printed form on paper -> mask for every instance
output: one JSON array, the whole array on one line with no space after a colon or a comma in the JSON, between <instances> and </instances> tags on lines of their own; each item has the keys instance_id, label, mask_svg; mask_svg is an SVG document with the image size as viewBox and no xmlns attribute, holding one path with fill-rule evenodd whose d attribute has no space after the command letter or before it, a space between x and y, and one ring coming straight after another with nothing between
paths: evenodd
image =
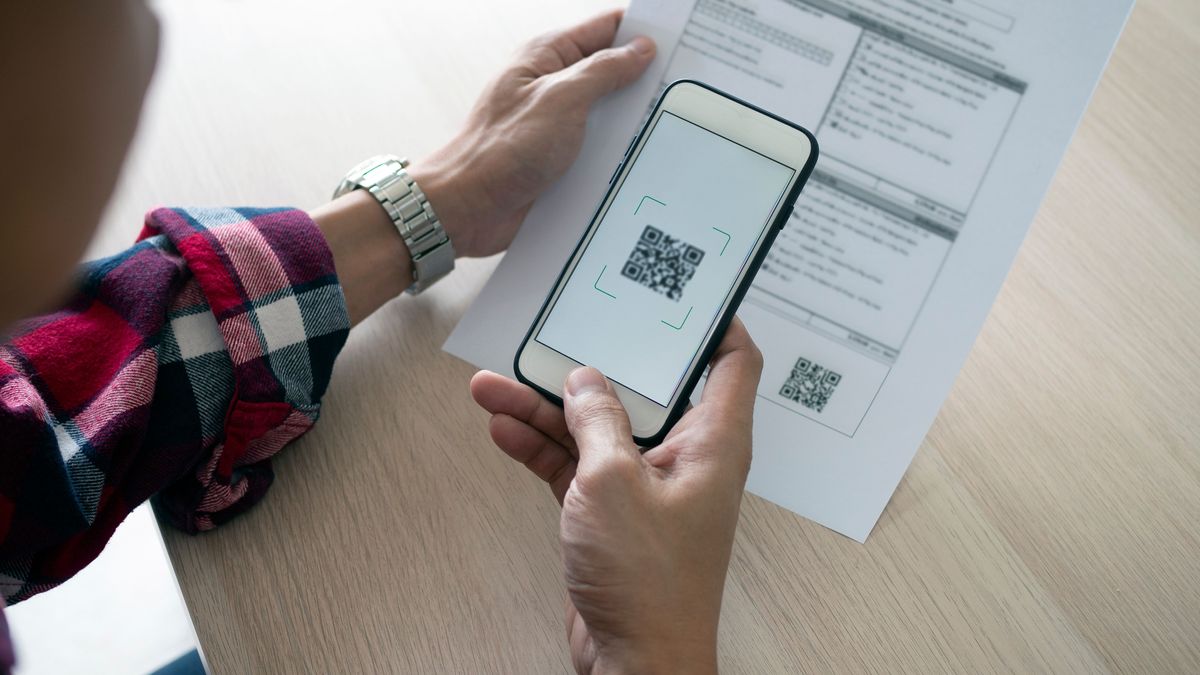
<instances>
[{"instance_id":1,"label":"printed form on paper","mask_svg":"<svg viewBox=\"0 0 1200 675\"><path fill-rule=\"evenodd\" d=\"M756 409L754 459L748 490L859 541L866 540L938 412L990 309L1132 7L1132 0L700 0L687 2L633 0L617 41L642 33L656 39L659 56L641 81L601 102L592 113L582 156L557 185L539 200L493 277L447 341L446 350L474 364L511 375L515 351L607 188L607 179L663 86L682 77L705 82L811 129L822 152L817 167L738 312L766 358ZM713 185L720 185L721 166L712 166Z\"/></svg>"}]
</instances>

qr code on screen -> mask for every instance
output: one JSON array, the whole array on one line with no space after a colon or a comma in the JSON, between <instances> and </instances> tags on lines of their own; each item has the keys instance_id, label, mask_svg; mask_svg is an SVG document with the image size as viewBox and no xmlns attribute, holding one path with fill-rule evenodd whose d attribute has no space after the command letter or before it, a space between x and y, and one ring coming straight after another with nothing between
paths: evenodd
<instances>
[{"instance_id":1,"label":"qr code on screen","mask_svg":"<svg viewBox=\"0 0 1200 675\"><path fill-rule=\"evenodd\" d=\"M804 358L799 358L793 367L790 375L780 390L781 396L816 412L822 412L842 379L840 374Z\"/></svg>"},{"instance_id":2,"label":"qr code on screen","mask_svg":"<svg viewBox=\"0 0 1200 675\"><path fill-rule=\"evenodd\" d=\"M622 269L622 275L642 285L675 301L679 300L687 283L694 275L697 267L704 258L704 251L683 241L667 235L657 228L647 225Z\"/></svg>"}]
</instances>

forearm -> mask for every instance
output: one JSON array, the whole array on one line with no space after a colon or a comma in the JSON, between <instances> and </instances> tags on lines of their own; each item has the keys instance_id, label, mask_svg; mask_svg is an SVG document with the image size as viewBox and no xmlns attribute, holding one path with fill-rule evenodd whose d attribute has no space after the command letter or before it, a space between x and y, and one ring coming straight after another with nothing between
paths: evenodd
<instances>
[{"instance_id":1,"label":"forearm","mask_svg":"<svg viewBox=\"0 0 1200 675\"><path fill-rule=\"evenodd\" d=\"M352 325L356 324L411 286L414 281L411 254L394 224L378 201L366 190L356 190L312 210L309 215L318 225L330 248L345 296ZM489 209L480 205L462 185L473 179L457 166L470 161L452 156L451 150L443 149L430 158L410 167L409 173L422 189L459 256L478 254L476 225L485 217Z\"/></svg>"},{"instance_id":2,"label":"forearm","mask_svg":"<svg viewBox=\"0 0 1200 675\"><path fill-rule=\"evenodd\" d=\"M310 212L310 216L317 224L328 243L345 297L351 324L355 325L410 286L413 278L411 256L401 236L380 204L366 190L355 190Z\"/></svg>"}]
</instances>

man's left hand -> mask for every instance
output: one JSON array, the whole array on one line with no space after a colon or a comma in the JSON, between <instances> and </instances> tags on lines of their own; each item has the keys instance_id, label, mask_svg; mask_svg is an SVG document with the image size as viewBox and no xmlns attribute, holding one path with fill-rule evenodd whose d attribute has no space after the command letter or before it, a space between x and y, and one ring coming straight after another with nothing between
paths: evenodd
<instances>
[{"instance_id":1,"label":"man's left hand","mask_svg":"<svg viewBox=\"0 0 1200 675\"><path fill-rule=\"evenodd\" d=\"M487 87L470 114L464 128L451 142L410 168L410 173L427 195L460 256L486 256L502 251L508 246L536 197L568 168L581 149L588 110L600 98L635 81L656 55L652 40L640 36L623 46L612 46L623 12L608 12L576 26L540 37L527 44L508 67Z\"/></svg>"}]
</instances>

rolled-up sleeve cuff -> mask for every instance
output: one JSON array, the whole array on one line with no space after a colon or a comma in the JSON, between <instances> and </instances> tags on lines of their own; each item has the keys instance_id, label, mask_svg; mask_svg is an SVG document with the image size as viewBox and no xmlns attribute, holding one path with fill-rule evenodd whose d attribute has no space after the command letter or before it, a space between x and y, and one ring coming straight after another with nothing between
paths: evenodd
<instances>
[{"instance_id":1,"label":"rolled-up sleeve cuff","mask_svg":"<svg viewBox=\"0 0 1200 675\"><path fill-rule=\"evenodd\" d=\"M160 512L186 532L207 531L250 507L264 496L273 479L269 458L314 425L336 358L348 335L349 319L330 250L315 223L304 212L291 209L160 209L148 214L142 237L164 235L182 256L206 300L232 364L234 391L225 415L219 440L191 472L157 496Z\"/></svg>"}]
</instances>

